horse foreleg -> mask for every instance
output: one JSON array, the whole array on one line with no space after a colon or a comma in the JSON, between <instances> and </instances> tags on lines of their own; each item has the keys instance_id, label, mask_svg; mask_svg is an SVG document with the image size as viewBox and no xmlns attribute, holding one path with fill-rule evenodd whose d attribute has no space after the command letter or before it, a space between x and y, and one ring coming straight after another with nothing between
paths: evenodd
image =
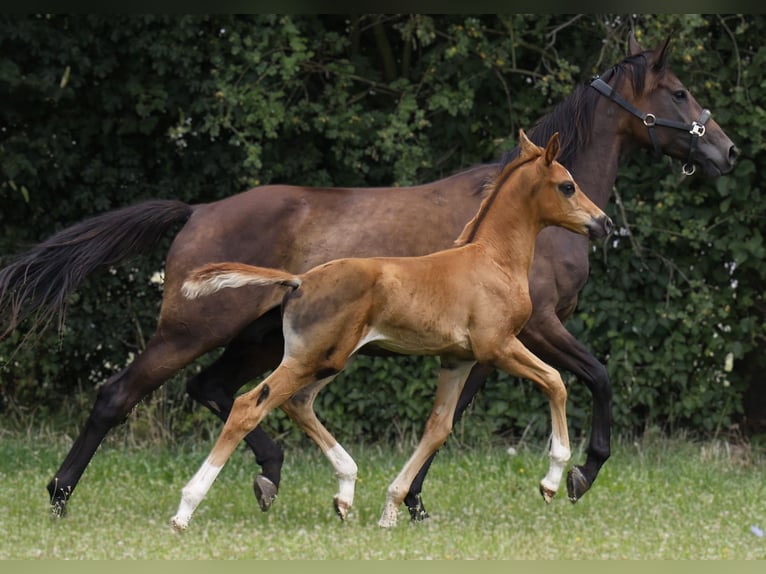
<instances>
[{"instance_id":1,"label":"horse foreleg","mask_svg":"<svg viewBox=\"0 0 766 574\"><path fill-rule=\"evenodd\" d=\"M423 435L416 449L399 474L388 488L385 505L378 526L386 528L396 526L398 509L408 492L413 479L421 467L444 443L452 430L454 413L456 404L466 379L475 362L467 361L441 368L439 375L439 381L433 407L425 428Z\"/></svg>"},{"instance_id":2,"label":"horse foreleg","mask_svg":"<svg viewBox=\"0 0 766 574\"><path fill-rule=\"evenodd\" d=\"M465 410L471 403L476 394L482 389L489 375L493 370L491 366L476 364L472 369L464 385L456 406L452 424L454 428ZM423 521L429 517L421 496L424 480L437 453L433 453L421 467L413 481L405 498L404 502L410 514L412 521Z\"/></svg>"},{"instance_id":3,"label":"horse foreleg","mask_svg":"<svg viewBox=\"0 0 766 574\"><path fill-rule=\"evenodd\" d=\"M289 400L282 404L282 408L287 414L318 446L332 465L339 483L338 491L334 497L333 502L336 512L341 519L345 520L353 503L357 473L357 466L354 460L317 418L313 405L318 392L333 380L338 374L334 374L308 386L292 396Z\"/></svg>"},{"instance_id":4,"label":"horse foreleg","mask_svg":"<svg viewBox=\"0 0 766 574\"><path fill-rule=\"evenodd\" d=\"M540 492L548 503L558 490L568 461L571 455L566 416L566 406L567 392L559 373L536 356L530 351L517 339L512 339L505 348L503 356L497 359L495 363L499 368L512 375L529 379L536 383L548 398L551 412L552 426L552 432L550 452L550 465L547 473L540 483Z\"/></svg>"},{"instance_id":5,"label":"horse foreleg","mask_svg":"<svg viewBox=\"0 0 766 574\"><path fill-rule=\"evenodd\" d=\"M301 388L311 383L310 377L298 376L283 363L266 379L250 391L241 395L235 399L231 412L217 441L200 468L182 490L181 500L176 514L171 520L171 526L177 531L185 530L196 508L204 498L223 467L244 437L255 428L272 409L280 405Z\"/></svg>"},{"instance_id":6,"label":"horse foreleg","mask_svg":"<svg viewBox=\"0 0 766 574\"><path fill-rule=\"evenodd\" d=\"M591 435L587 448L587 457L584 465L575 465L570 469L567 479L568 496L572 502L576 502L589 490L596 479L601 468L610 456L611 414L612 387L606 367L569 333L556 316L545 317L544 324L538 320L528 323L520 337L527 347L541 358L557 368L569 371L586 384L592 395Z\"/></svg>"}]
</instances>

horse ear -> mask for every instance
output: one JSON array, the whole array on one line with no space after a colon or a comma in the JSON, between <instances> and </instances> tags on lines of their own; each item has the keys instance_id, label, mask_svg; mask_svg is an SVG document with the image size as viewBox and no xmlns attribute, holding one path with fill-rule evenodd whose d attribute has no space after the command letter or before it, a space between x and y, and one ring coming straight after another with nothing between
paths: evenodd
<instances>
[{"instance_id":1,"label":"horse ear","mask_svg":"<svg viewBox=\"0 0 766 574\"><path fill-rule=\"evenodd\" d=\"M539 154L539 147L534 144L526 135L523 129L519 129L519 142L522 156L530 156Z\"/></svg>"},{"instance_id":2,"label":"horse ear","mask_svg":"<svg viewBox=\"0 0 766 574\"><path fill-rule=\"evenodd\" d=\"M654 51L656 55L653 67L655 71L659 71L665 68L666 66L669 54L669 46L671 39L672 35L669 35L666 39L663 44Z\"/></svg>"},{"instance_id":3,"label":"horse ear","mask_svg":"<svg viewBox=\"0 0 766 574\"><path fill-rule=\"evenodd\" d=\"M634 33L632 31L629 35L628 41L629 47L629 51L628 55L633 56L639 54L644 51L642 47L637 40Z\"/></svg>"},{"instance_id":4,"label":"horse ear","mask_svg":"<svg viewBox=\"0 0 766 574\"><path fill-rule=\"evenodd\" d=\"M545 162L546 166L550 166L556 159L558 155L560 150L560 146L559 133L555 132L550 138L548 143L545 149Z\"/></svg>"}]
</instances>

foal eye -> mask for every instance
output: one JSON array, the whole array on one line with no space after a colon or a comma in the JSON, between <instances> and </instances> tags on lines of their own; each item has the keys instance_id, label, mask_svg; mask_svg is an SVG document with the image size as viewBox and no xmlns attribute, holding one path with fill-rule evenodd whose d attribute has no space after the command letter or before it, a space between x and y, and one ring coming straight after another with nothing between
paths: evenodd
<instances>
[{"instance_id":1,"label":"foal eye","mask_svg":"<svg viewBox=\"0 0 766 574\"><path fill-rule=\"evenodd\" d=\"M573 195L575 191L575 185L571 182L567 182L559 184L559 189L564 196L569 197Z\"/></svg>"}]
</instances>

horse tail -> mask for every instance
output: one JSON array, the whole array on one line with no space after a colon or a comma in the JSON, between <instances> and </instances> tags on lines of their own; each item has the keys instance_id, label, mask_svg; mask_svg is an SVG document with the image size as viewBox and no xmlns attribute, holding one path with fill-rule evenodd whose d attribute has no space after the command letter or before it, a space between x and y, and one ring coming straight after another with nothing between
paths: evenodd
<instances>
[{"instance_id":1,"label":"horse tail","mask_svg":"<svg viewBox=\"0 0 766 574\"><path fill-rule=\"evenodd\" d=\"M182 287L183 294L190 299L211 294L225 288L236 288L248 285L257 285L262 286L279 285L297 288L302 284L299 276L280 270L253 266L240 263L211 263L198 268L191 272Z\"/></svg>"},{"instance_id":2,"label":"horse tail","mask_svg":"<svg viewBox=\"0 0 766 574\"><path fill-rule=\"evenodd\" d=\"M62 323L68 299L86 277L100 266L116 264L132 257L146 253L157 245L167 230L174 224L186 221L194 209L191 205L175 200L151 200L89 218L63 230L18 256L12 263L0 270L0 327L7 321L6 329L0 333L0 340L4 338L24 320L33 316L30 332L44 329L56 314Z\"/></svg>"}]
</instances>

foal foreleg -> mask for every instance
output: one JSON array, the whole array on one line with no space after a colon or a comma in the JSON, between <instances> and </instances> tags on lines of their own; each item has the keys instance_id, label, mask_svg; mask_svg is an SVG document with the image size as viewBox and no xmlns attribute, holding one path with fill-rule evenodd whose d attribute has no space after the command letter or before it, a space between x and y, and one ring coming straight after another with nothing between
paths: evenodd
<instances>
[{"instance_id":1,"label":"foal foreleg","mask_svg":"<svg viewBox=\"0 0 766 574\"><path fill-rule=\"evenodd\" d=\"M313 405L318 392L333 380L338 375L334 374L304 388L283 404L282 408L286 413L318 446L332 465L339 483L338 491L334 497L333 502L336 512L341 519L345 520L353 503L357 473L357 466L354 460L317 418Z\"/></svg>"},{"instance_id":2,"label":"foal foreleg","mask_svg":"<svg viewBox=\"0 0 766 574\"><path fill-rule=\"evenodd\" d=\"M378 523L380 527L387 528L396 526L398 509L408 492L414 478L425 461L435 453L444 443L451 432L456 403L461 392L466 379L476 361L467 361L451 365L449 369L443 366L439 374L439 381L434 404L422 437L416 449L399 474L388 488L386 500L382 515Z\"/></svg>"},{"instance_id":3,"label":"foal foreleg","mask_svg":"<svg viewBox=\"0 0 766 574\"><path fill-rule=\"evenodd\" d=\"M566 408L567 392L559 372L541 360L530 351L517 339L513 339L505 349L505 355L496 361L496 365L503 370L512 375L530 379L538 385L548 398L551 412L552 430L550 453L550 465L547 473L540 483L540 492L548 503L558 490L568 461L571 455L566 416Z\"/></svg>"},{"instance_id":4,"label":"foal foreleg","mask_svg":"<svg viewBox=\"0 0 766 574\"><path fill-rule=\"evenodd\" d=\"M296 377L290 369L281 364L269 377L253 389L237 398L221 433L213 448L197 472L182 490L182 497L176 514L171 520L172 527L179 531L185 530L196 508L206 495L221 470L245 435L254 429L271 410L280 404L307 382L302 378Z\"/></svg>"}]
</instances>

